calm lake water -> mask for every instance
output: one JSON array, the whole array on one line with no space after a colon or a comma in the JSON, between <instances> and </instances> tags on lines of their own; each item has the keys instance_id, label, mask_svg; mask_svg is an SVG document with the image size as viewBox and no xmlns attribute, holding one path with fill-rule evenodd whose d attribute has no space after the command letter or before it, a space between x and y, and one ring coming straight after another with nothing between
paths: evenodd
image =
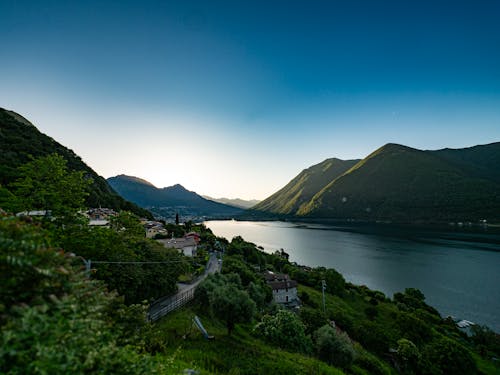
<instances>
[{"instance_id":1,"label":"calm lake water","mask_svg":"<svg viewBox=\"0 0 500 375\"><path fill-rule=\"evenodd\" d=\"M283 222L207 221L206 225L217 235L231 240L235 236L240 235L246 240L262 246L268 253L282 248L290 254L290 261L309 266L323 266L336 269L350 282L384 292L388 297L408 287L419 288L425 295L428 303L438 309L443 316L452 316L486 325L500 333L500 235L488 233L461 233L450 231L438 231L378 226L351 228L321 225Z\"/></svg>"}]
</instances>

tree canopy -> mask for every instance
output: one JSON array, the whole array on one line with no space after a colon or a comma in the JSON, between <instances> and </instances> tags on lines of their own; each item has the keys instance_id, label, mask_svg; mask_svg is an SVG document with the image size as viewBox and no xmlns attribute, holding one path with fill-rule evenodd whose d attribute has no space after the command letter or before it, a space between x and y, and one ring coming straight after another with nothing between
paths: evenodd
<instances>
[{"instance_id":1,"label":"tree canopy","mask_svg":"<svg viewBox=\"0 0 500 375\"><path fill-rule=\"evenodd\" d=\"M75 212L84 207L90 181L84 178L84 171L69 171L67 167L67 161L61 156L57 154L52 154L35 159L28 163L19 167L19 177L12 185L13 194L18 198L22 209L29 210L44 210L51 211L53 215L61 215Z\"/></svg>"}]
</instances>

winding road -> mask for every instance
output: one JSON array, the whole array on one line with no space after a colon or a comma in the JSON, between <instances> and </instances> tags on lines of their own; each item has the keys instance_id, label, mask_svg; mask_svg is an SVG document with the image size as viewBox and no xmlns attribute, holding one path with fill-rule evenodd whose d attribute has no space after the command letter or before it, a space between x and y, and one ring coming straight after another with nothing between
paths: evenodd
<instances>
[{"instance_id":1,"label":"winding road","mask_svg":"<svg viewBox=\"0 0 500 375\"><path fill-rule=\"evenodd\" d=\"M178 292L174 295L162 297L153 302L150 307L148 314L148 319L154 321L155 321L178 308L193 299L196 286L200 283L209 275L220 271L223 262L218 260L216 253L211 253L204 272L194 283L178 283Z\"/></svg>"}]
</instances>

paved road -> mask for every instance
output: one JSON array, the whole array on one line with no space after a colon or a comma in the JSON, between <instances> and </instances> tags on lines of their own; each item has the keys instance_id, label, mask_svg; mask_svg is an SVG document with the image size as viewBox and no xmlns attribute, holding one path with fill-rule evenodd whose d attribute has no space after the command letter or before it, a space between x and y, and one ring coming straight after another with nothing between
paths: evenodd
<instances>
[{"instance_id":1,"label":"paved road","mask_svg":"<svg viewBox=\"0 0 500 375\"><path fill-rule=\"evenodd\" d=\"M205 270L204 274L199 277L195 282L191 283L178 283L178 292L174 295L162 297L153 302L154 303L150 306L149 313L150 316L156 315L159 311L164 310L168 310L168 306L178 300L181 296L186 295L186 293L192 290L210 274L215 273L220 271L222 264L217 258L216 253L211 253L208 260Z\"/></svg>"}]
</instances>

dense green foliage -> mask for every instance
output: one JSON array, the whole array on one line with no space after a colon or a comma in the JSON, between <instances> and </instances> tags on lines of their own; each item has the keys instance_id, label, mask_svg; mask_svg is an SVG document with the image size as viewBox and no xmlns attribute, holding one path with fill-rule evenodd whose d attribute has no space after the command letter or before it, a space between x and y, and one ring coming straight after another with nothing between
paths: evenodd
<instances>
[{"instance_id":1,"label":"dense green foliage","mask_svg":"<svg viewBox=\"0 0 500 375\"><path fill-rule=\"evenodd\" d=\"M296 352L306 353L310 353L312 349L312 345L311 338L305 334L305 326L297 315L290 311L280 309L273 315L268 314L263 316L262 320L256 325L254 330L256 335L260 336L268 342L273 344L281 348Z\"/></svg>"},{"instance_id":2,"label":"dense green foliage","mask_svg":"<svg viewBox=\"0 0 500 375\"><path fill-rule=\"evenodd\" d=\"M255 207L264 212L299 215L311 218L350 219L372 221L377 220L408 223L423 222L477 222L483 219L493 222L500 222L500 179L498 171L500 160L500 143L456 150L422 151L403 146L392 144L385 145L341 174L331 177L329 170L322 172L320 164L301 173L284 188ZM309 170L331 180L320 184L306 184ZM314 187L317 191L310 191Z\"/></svg>"},{"instance_id":3,"label":"dense green foliage","mask_svg":"<svg viewBox=\"0 0 500 375\"><path fill-rule=\"evenodd\" d=\"M179 184L170 187L158 188L146 181L132 176L120 175L106 179L108 183L124 198L133 202L144 208L154 207L163 211L167 208L173 209L182 215L220 217L231 217L239 214L243 211L238 208L215 202L206 199L193 192L187 190Z\"/></svg>"},{"instance_id":4,"label":"dense green foliage","mask_svg":"<svg viewBox=\"0 0 500 375\"><path fill-rule=\"evenodd\" d=\"M50 211L53 216L58 216L64 214L75 213L79 210L84 208L85 200L86 196L88 196L87 187L90 181L84 179L84 173L81 171L67 171L67 161L61 156L57 154L54 154L38 158L20 167L19 168L19 177L15 182L11 184L13 193L17 199L14 199L22 210L43 210Z\"/></svg>"},{"instance_id":5,"label":"dense green foliage","mask_svg":"<svg viewBox=\"0 0 500 375\"><path fill-rule=\"evenodd\" d=\"M142 234L138 235L133 229L117 230L112 229L74 226L67 226L57 232L56 243L67 251L92 261L93 277L106 281L110 289L116 290L124 297L127 303L138 303L142 301L154 299L171 294L177 290L176 282L180 274L184 273L188 267L188 261L176 250L165 249L160 243L144 238L144 230L140 227ZM130 264L124 263L97 263L102 262L165 262L161 263Z\"/></svg>"},{"instance_id":6,"label":"dense green foliage","mask_svg":"<svg viewBox=\"0 0 500 375\"><path fill-rule=\"evenodd\" d=\"M197 301L204 306L208 306L213 315L224 321L226 325L229 336L234 328L236 323L251 321L256 311L256 305L248 293L241 288L241 280L237 274L222 275L222 274L211 275L198 286L196 292Z\"/></svg>"},{"instance_id":7,"label":"dense green foliage","mask_svg":"<svg viewBox=\"0 0 500 375\"><path fill-rule=\"evenodd\" d=\"M348 336L343 332L337 332L337 330L329 325L325 325L314 332L314 341L319 358L327 362L336 366L345 368L352 364L355 354L353 346Z\"/></svg>"},{"instance_id":8,"label":"dense green foliage","mask_svg":"<svg viewBox=\"0 0 500 375\"><path fill-rule=\"evenodd\" d=\"M152 217L149 212L123 199L111 188L105 180L89 167L73 152L46 135L38 131L36 127L21 116L13 112L0 108L0 204L2 200L1 187L8 188L9 184L20 178L19 167L29 162L34 158L50 155L55 153L63 157L67 162L67 166L70 171L79 171L84 173L85 178L91 182L88 196L85 204L90 207L106 207L131 211L143 217Z\"/></svg>"},{"instance_id":9,"label":"dense green foliage","mask_svg":"<svg viewBox=\"0 0 500 375\"><path fill-rule=\"evenodd\" d=\"M135 315L140 311L132 306L127 308L115 294L107 292L104 283L87 279L83 273L74 267L73 258L62 251L49 247L49 235L39 227L27 224L17 219L2 217L0 221L0 272L2 279L0 286L0 324L1 328L0 347L0 372L12 374L78 374L98 372L105 373L138 374L161 373L161 367L149 356L139 354L129 343L136 342L137 334L146 333L144 313L130 320L130 313Z\"/></svg>"}]
</instances>

